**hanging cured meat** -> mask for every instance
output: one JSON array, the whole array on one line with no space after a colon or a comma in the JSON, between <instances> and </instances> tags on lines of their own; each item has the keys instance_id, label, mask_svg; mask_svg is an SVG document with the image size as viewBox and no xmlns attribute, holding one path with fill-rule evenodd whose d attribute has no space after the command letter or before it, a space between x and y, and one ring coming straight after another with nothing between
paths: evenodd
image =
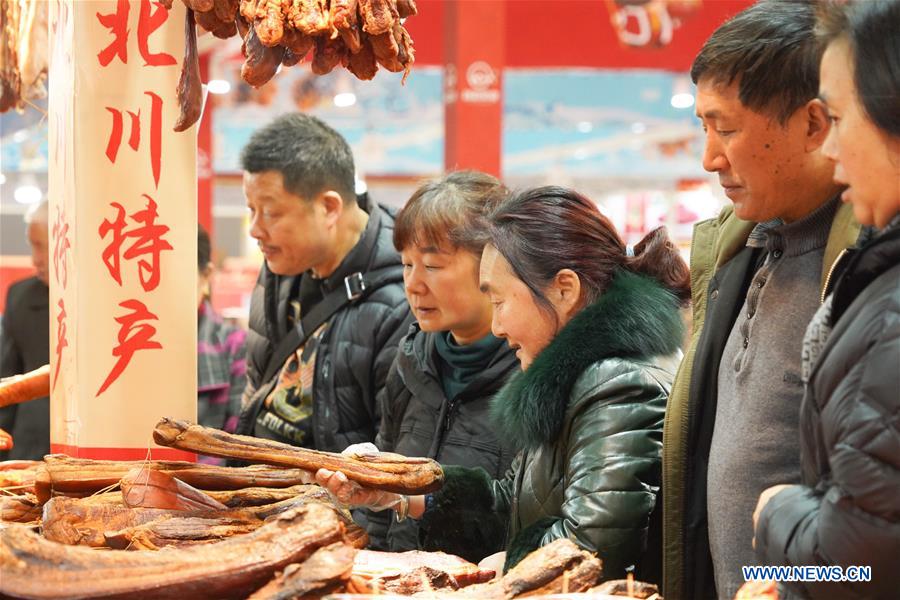
<instances>
[{"instance_id":1,"label":"hanging cured meat","mask_svg":"<svg viewBox=\"0 0 900 600\"><path fill-rule=\"evenodd\" d=\"M0 112L5 112L14 107L21 111L31 100L46 97L45 81L48 69L48 18L49 2L45 0L0 0L0 64Z\"/></svg>"},{"instance_id":2,"label":"hanging cured meat","mask_svg":"<svg viewBox=\"0 0 900 600\"><path fill-rule=\"evenodd\" d=\"M312 71L318 74L328 73L338 66L343 66L360 79L372 79L380 65L389 71L404 72L404 82L415 59L413 42L400 20L417 14L416 0L182 0L199 25L217 37L224 38L240 35L243 41L242 51L246 60L241 72L244 81L257 88L273 77L281 65L289 66L299 63L312 51ZM195 85L199 90L199 79L192 78L194 60L187 55L197 42L188 35L186 55L178 90L183 112L178 126L183 129L193 124L190 116L199 112L189 110L195 105L184 100L199 95L188 88Z\"/></svg>"}]
</instances>

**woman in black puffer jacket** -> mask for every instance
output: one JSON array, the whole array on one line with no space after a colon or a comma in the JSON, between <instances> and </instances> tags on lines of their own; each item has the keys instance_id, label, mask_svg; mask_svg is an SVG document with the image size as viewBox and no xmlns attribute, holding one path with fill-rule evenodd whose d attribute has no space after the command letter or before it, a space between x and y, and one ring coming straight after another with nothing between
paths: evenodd
<instances>
[{"instance_id":1,"label":"woman in black puffer jacket","mask_svg":"<svg viewBox=\"0 0 900 600\"><path fill-rule=\"evenodd\" d=\"M394 228L394 246L401 255L406 295L416 320L400 343L396 357L378 397L382 418L375 444L378 450L436 459L440 464L483 469L494 478L503 477L521 446L516 439L500 439L489 421L489 400L520 366L513 350L501 339L491 335L492 308L488 297L479 290L479 261L485 244L472 238L485 214L509 193L497 178L475 171L459 171L421 185L397 216ZM369 516L370 547L401 551L418 549L419 523L412 519L396 523L389 511ZM487 549L472 547L474 556ZM353 446L344 452L365 449Z\"/></svg>"},{"instance_id":2,"label":"woman in black puffer jacket","mask_svg":"<svg viewBox=\"0 0 900 600\"><path fill-rule=\"evenodd\" d=\"M850 578L856 574L847 567L871 567L871 581L787 583L781 597L828 598L897 598L900 591L900 570L896 569L900 548L900 110L900 0L874 0L846 9L835 9L822 17L822 34L827 47L822 60L820 84L833 124L824 150L835 162L835 180L849 186L842 199L851 202L860 223L877 227L872 240L848 254L829 296L808 327L803 349L805 392L800 415L803 484L770 488L761 494L756 514L756 551L762 562L772 565L811 565L841 567Z\"/></svg>"}]
</instances>

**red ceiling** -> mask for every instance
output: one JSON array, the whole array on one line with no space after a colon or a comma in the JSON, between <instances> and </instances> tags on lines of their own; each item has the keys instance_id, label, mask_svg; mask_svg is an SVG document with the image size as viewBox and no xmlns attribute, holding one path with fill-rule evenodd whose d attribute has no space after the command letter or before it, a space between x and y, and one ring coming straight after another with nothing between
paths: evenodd
<instances>
[{"instance_id":1,"label":"red ceiling","mask_svg":"<svg viewBox=\"0 0 900 600\"><path fill-rule=\"evenodd\" d=\"M611 22L611 11L619 9L615 0L498 0L506 3L506 65L514 67L546 67L555 66L621 68L653 68L682 71L688 70L694 56L710 33L726 19L751 4L753 0L668 0L668 12L682 24L674 30L671 43L663 47L631 47L620 43ZM415 43L417 65L438 65L444 62L444 16L447 3L453 1L499 1L495 0L417 0L419 13L405 22ZM666 0L653 0L657 6Z\"/></svg>"}]
</instances>

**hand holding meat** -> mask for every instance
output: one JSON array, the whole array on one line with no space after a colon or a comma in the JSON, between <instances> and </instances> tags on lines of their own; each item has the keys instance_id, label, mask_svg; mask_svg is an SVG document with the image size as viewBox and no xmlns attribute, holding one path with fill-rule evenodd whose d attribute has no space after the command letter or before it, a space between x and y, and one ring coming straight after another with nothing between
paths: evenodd
<instances>
[{"instance_id":1,"label":"hand holding meat","mask_svg":"<svg viewBox=\"0 0 900 600\"><path fill-rule=\"evenodd\" d=\"M404 456L388 453L349 456L300 448L269 440L231 434L181 421L163 419L157 425L153 433L154 441L158 444L211 456L230 458L291 468L298 468L313 472L321 468L343 472L347 477L368 487L403 494L419 494L431 492L441 487L443 480L443 471L439 464L430 459Z\"/></svg>"},{"instance_id":2,"label":"hand holding meat","mask_svg":"<svg viewBox=\"0 0 900 600\"><path fill-rule=\"evenodd\" d=\"M316 474L316 482L331 493L341 504L352 508L361 507L369 508L376 511L382 511L399 505L401 501L401 495L395 493L366 488L351 480L343 472L324 469L319 469Z\"/></svg>"}]
</instances>

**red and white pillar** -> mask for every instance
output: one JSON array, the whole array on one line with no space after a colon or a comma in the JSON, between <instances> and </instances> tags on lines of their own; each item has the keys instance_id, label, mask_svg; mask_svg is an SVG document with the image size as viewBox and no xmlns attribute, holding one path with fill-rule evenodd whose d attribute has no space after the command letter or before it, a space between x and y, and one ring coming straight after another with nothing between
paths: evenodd
<instances>
[{"instance_id":1,"label":"red and white pillar","mask_svg":"<svg viewBox=\"0 0 900 600\"><path fill-rule=\"evenodd\" d=\"M50 319L51 393L51 450L88 458L137 459L146 457L155 423L163 416L196 420L196 355L197 281L196 242L197 205L196 128L177 134L172 129L180 112L175 93L184 52L184 4L175 2L171 11L151 0L52 0L50 17L49 180L51 251ZM153 447L152 458L192 458L189 453Z\"/></svg>"},{"instance_id":2,"label":"red and white pillar","mask_svg":"<svg viewBox=\"0 0 900 600\"><path fill-rule=\"evenodd\" d=\"M503 72L505 64L505 2L498 0L447 2L445 10L445 170L472 169L483 171L497 176L501 176L502 134L502 108Z\"/></svg>"}]
</instances>

